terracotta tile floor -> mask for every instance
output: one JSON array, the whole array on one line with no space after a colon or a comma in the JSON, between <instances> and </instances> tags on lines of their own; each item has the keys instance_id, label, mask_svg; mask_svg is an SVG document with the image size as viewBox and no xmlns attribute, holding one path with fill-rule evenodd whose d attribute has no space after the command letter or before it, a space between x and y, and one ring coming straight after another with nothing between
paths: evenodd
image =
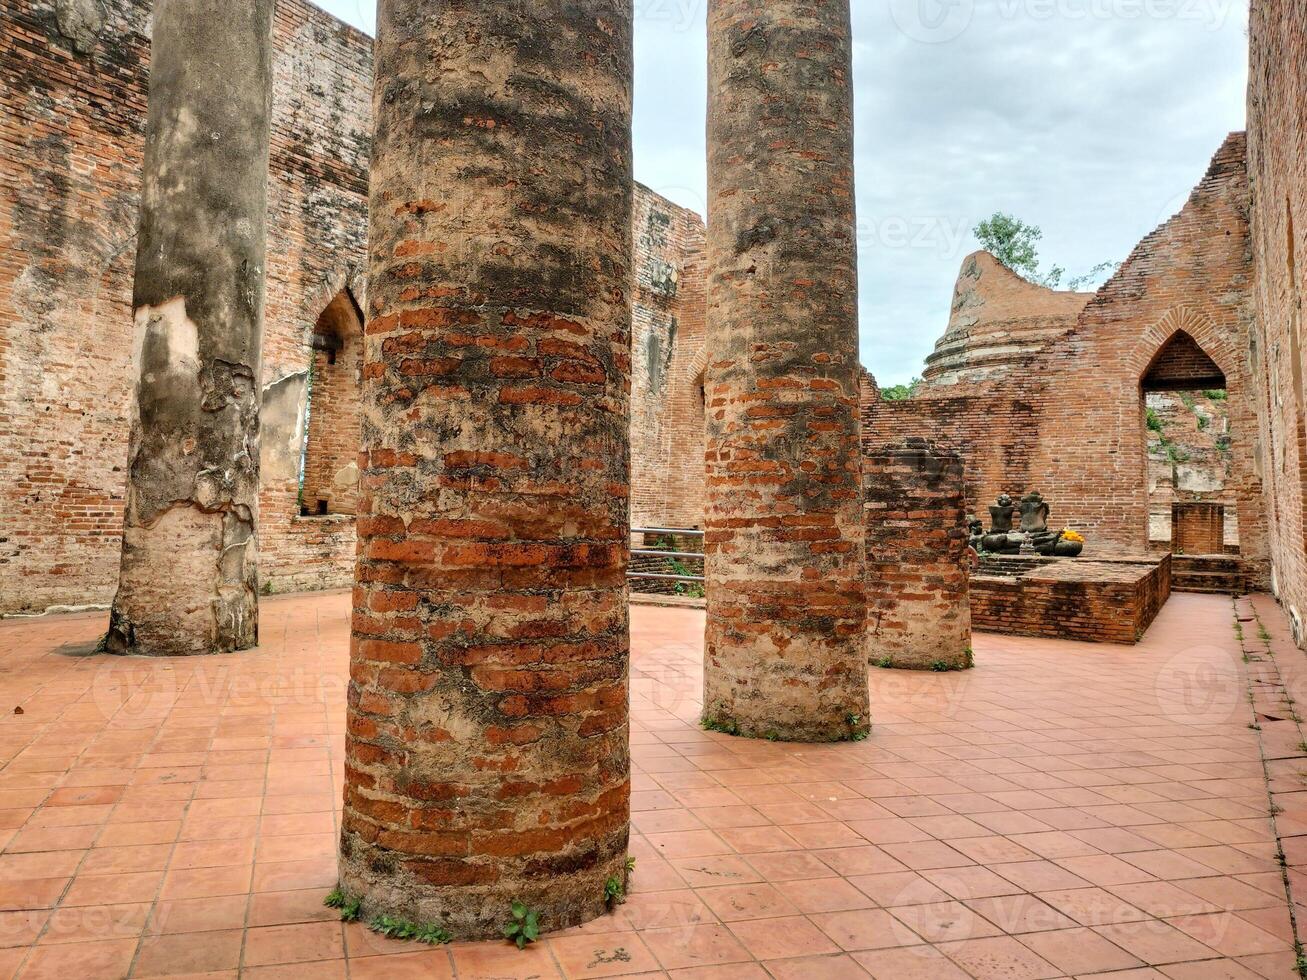
<instances>
[{"instance_id":1,"label":"terracotta tile floor","mask_svg":"<svg viewBox=\"0 0 1307 980\"><path fill-rule=\"evenodd\" d=\"M1178 595L1135 649L977 635L975 672L943 675L873 672L874 736L866 743L821 747L747 742L698 730L702 612L641 607L633 609L633 853L639 858L632 897L612 916L519 953L504 943L416 949L337 922L320 902L333 883L347 651L347 595L266 600L260 651L197 662L117 661L91 654L104 617L83 615L0 624L0 976L98 978L182 975L317 978L673 976L679 978L1043 978L1093 976L1189 978L1290 977L1294 966L1290 917L1271 821L1259 739L1247 697L1248 683L1229 599ZM1307 673L1307 658L1291 646L1277 656L1282 673ZM1279 612L1258 600L1263 618Z\"/></svg>"}]
</instances>

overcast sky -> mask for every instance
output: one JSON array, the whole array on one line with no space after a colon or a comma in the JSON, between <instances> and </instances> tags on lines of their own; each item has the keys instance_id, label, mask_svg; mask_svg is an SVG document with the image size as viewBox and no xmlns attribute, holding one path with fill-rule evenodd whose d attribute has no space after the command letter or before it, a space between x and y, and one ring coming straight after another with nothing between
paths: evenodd
<instances>
[{"instance_id":1,"label":"overcast sky","mask_svg":"<svg viewBox=\"0 0 1307 980\"><path fill-rule=\"evenodd\" d=\"M863 361L883 385L905 382L917 373L947 324L952 289L962 258L976 247L970 228L996 210L1005 210L1044 229L1041 257L1077 275L1104 260L1123 261L1136 242L1178 210L1228 132L1244 128L1247 66L1247 0L853 0ZM704 123L706 74L705 0L636 0L635 170L637 179L684 206L705 211ZM374 29L375 0L317 0L322 7L370 33Z\"/></svg>"}]
</instances>

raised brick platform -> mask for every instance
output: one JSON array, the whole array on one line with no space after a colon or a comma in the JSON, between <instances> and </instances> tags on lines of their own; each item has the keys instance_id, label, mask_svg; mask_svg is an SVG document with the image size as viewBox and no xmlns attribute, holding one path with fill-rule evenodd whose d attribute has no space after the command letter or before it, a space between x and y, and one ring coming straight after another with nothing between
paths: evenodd
<instances>
[{"instance_id":1,"label":"raised brick platform","mask_svg":"<svg viewBox=\"0 0 1307 980\"><path fill-rule=\"evenodd\" d=\"M986 559L971 580L970 602L974 630L1108 643L1135 644L1141 639L1171 594L1171 555L1152 557L1123 557L1070 560L1019 557Z\"/></svg>"}]
</instances>

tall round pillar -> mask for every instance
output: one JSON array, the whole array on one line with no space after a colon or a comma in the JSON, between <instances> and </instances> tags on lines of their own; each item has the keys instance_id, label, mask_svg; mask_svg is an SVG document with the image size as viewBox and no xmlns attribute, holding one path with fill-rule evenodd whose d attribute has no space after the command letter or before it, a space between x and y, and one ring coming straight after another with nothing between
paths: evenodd
<instances>
[{"instance_id":1,"label":"tall round pillar","mask_svg":"<svg viewBox=\"0 0 1307 980\"><path fill-rule=\"evenodd\" d=\"M273 0L155 0L146 135L133 302L136 324L135 377L121 569L106 647L112 653L159 656L201 655L246 649L258 643L257 502L259 475L259 379L263 314L271 88Z\"/></svg>"},{"instance_id":2,"label":"tall round pillar","mask_svg":"<svg viewBox=\"0 0 1307 980\"><path fill-rule=\"evenodd\" d=\"M460 939L499 937L515 899L536 911L546 931L575 925L605 912L605 881L625 878L629 822L627 539L629 480L632 0L521 0L468 4L426 0L380 0L376 52L368 317L365 333L361 493L340 869L342 891L361 899L364 911L444 926Z\"/></svg>"},{"instance_id":3,"label":"tall round pillar","mask_svg":"<svg viewBox=\"0 0 1307 980\"><path fill-rule=\"evenodd\" d=\"M848 0L709 0L709 366L706 377L707 432L705 723L744 735L800 741L827 741L863 737L868 729L868 680L864 645L863 530L860 501L859 379L850 21Z\"/></svg>"}]
</instances>

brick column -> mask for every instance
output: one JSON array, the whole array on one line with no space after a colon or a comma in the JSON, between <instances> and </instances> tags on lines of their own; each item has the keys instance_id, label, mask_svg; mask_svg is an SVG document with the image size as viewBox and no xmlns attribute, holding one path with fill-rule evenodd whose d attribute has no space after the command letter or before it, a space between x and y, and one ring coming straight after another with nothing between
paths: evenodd
<instances>
[{"instance_id":1,"label":"brick column","mask_svg":"<svg viewBox=\"0 0 1307 980\"><path fill-rule=\"evenodd\" d=\"M866 531L868 609L867 652L872 665L919 670L954 670L972 667L965 485L963 461L957 453L940 449L923 439L909 439L867 452L863 466Z\"/></svg>"},{"instance_id":2,"label":"brick column","mask_svg":"<svg viewBox=\"0 0 1307 980\"><path fill-rule=\"evenodd\" d=\"M180 656L242 650L258 643L256 532L259 455L259 377L264 297L273 0L158 0L155 4L143 177L133 301L136 322L135 387L120 581L106 644L111 653Z\"/></svg>"},{"instance_id":3,"label":"brick column","mask_svg":"<svg viewBox=\"0 0 1307 980\"><path fill-rule=\"evenodd\" d=\"M504 3L453 4L430 0L381 0L378 21L368 323L365 331L362 476L340 873L342 889L362 899L364 909L442 925L460 939L498 937L515 899L538 911L544 930L574 926L605 911L604 881L624 877L629 821L627 550L629 452L632 0L510 0Z\"/></svg>"},{"instance_id":4,"label":"brick column","mask_svg":"<svg viewBox=\"0 0 1307 980\"><path fill-rule=\"evenodd\" d=\"M868 727L858 404L859 378L849 2L709 0L709 367L707 373L707 621L705 663L705 721L748 736L824 742L860 736Z\"/></svg>"}]
</instances>

